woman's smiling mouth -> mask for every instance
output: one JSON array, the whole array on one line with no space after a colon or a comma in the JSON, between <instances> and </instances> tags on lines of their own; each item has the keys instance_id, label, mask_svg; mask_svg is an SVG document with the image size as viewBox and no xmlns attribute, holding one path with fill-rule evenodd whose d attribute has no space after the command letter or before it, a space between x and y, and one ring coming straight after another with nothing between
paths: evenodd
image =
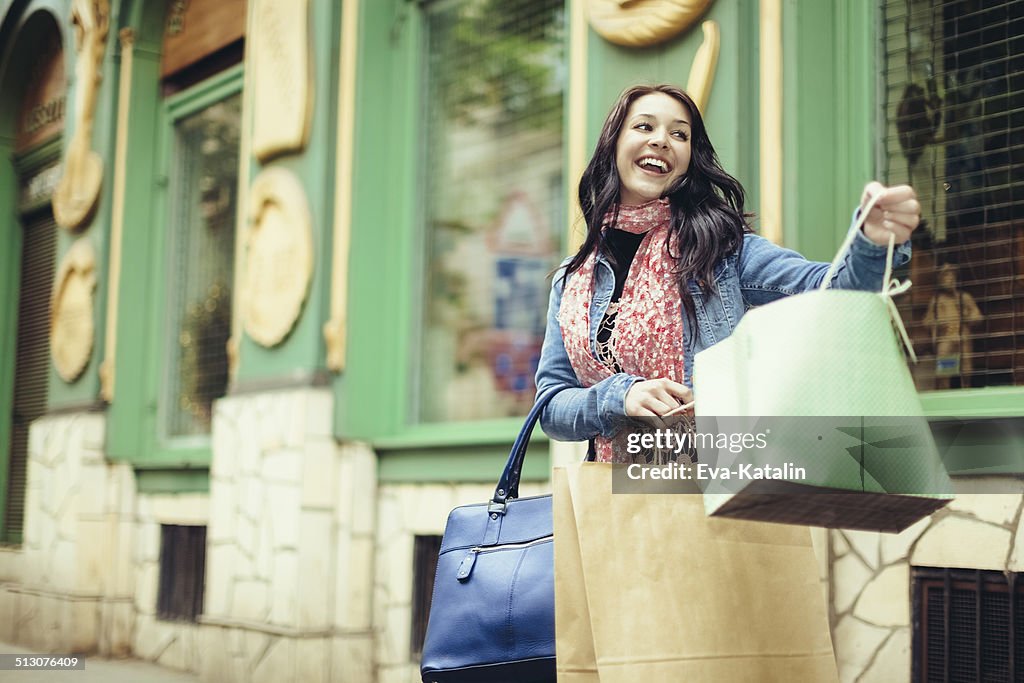
<instances>
[{"instance_id":1,"label":"woman's smiling mouth","mask_svg":"<svg viewBox=\"0 0 1024 683\"><path fill-rule=\"evenodd\" d=\"M634 163L641 169L646 172L661 175L670 173L672 169L671 165L666 161L660 158L652 156L643 156Z\"/></svg>"}]
</instances>

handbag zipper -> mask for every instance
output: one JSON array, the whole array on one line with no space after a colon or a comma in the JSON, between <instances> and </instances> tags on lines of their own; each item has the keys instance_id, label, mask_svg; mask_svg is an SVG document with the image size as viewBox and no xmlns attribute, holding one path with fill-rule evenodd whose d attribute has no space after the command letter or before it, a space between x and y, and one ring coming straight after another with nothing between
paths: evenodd
<instances>
[{"instance_id":1,"label":"handbag zipper","mask_svg":"<svg viewBox=\"0 0 1024 683\"><path fill-rule=\"evenodd\" d=\"M469 549L466 556L460 564L457 573L456 578L461 582L467 581L470 577L477 558L480 554L504 550L524 549L536 545L553 540L553 534L526 542L513 543L488 546L476 546Z\"/></svg>"}]
</instances>

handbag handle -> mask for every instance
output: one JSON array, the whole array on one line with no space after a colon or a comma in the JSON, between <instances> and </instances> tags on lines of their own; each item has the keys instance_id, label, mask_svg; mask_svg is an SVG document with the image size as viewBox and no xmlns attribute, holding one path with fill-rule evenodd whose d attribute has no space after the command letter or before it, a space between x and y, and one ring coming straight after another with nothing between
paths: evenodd
<instances>
[{"instance_id":1,"label":"handbag handle","mask_svg":"<svg viewBox=\"0 0 1024 683\"><path fill-rule=\"evenodd\" d=\"M507 500L518 497L518 489L522 465L524 460L527 447L534 428L544 408L550 401L563 387L555 387L538 397L529 413L519 434L513 445L505 467L497 486L488 511L492 513L504 514Z\"/></svg>"}]
</instances>

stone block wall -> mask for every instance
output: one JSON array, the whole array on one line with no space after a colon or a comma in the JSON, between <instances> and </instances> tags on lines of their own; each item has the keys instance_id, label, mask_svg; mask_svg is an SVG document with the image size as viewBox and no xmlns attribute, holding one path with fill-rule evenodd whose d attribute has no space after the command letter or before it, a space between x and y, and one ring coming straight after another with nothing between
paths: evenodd
<instances>
[{"instance_id":1,"label":"stone block wall","mask_svg":"<svg viewBox=\"0 0 1024 683\"><path fill-rule=\"evenodd\" d=\"M135 485L132 467L109 462L104 458L105 415L84 412L44 417L31 425L23 541L21 548L4 550L0 571L0 637L43 652L69 652L118 656L130 652L134 617L132 602L134 579L131 563Z\"/></svg>"},{"instance_id":2,"label":"stone block wall","mask_svg":"<svg viewBox=\"0 0 1024 683\"><path fill-rule=\"evenodd\" d=\"M184 494L139 494L136 502L132 560L136 588L133 603L136 616L132 642L134 656L155 662L170 668L195 672L199 670L201 636L197 624L162 620L156 616L160 567L161 525L167 524L196 526L208 525L210 500L208 494Z\"/></svg>"},{"instance_id":3,"label":"stone block wall","mask_svg":"<svg viewBox=\"0 0 1024 683\"><path fill-rule=\"evenodd\" d=\"M844 531L831 531L829 552L832 631L841 681L845 683L898 683L911 680L912 600L911 568L915 566L981 569L1016 572L1024 571L1024 543L1020 524L1024 487L1020 480L1005 479L957 481L958 496L950 505L897 534ZM1002 494L978 491L1008 491Z\"/></svg>"},{"instance_id":4,"label":"stone block wall","mask_svg":"<svg viewBox=\"0 0 1024 683\"><path fill-rule=\"evenodd\" d=\"M329 389L301 389L224 398L216 402L213 433L205 608L200 626L202 655L197 657L201 679L216 682L278 680L361 682L373 681L371 595L375 520L376 456L365 444L337 444L332 435L332 397Z\"/></svg>"}]
</instances>

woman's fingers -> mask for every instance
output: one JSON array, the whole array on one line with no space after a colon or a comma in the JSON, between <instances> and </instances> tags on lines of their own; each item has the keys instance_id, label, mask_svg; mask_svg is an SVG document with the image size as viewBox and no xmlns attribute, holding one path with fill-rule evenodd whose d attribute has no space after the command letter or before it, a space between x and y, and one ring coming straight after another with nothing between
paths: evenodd
<instances>
[{"instance_id":1,"label":"woman's fingers","mask_svg":"<svg viewBox=\"0 0 1024 683\"><path fill-rule=\"evenodd\" d=\"M895 205L903 202L912 200L916 202L916 193L910 185L898 185L889 187L885 187L876 181L876 184L883 188L877 204L885 206Z\"/></svg>"},{"instance_id":2,"label":"woman's fingers","mask_svg":"<svg viewBox=\"0 0 1024 683\"><path fill-rule=\"evenodd\" d=\"M913 188L908 185L886 187L875 181L873 181L866 186L862 199L862 207L866 205L870 197L877 196L877 200L865 220L864 233L877 244L887 244L891 234L900 245L910 239L913 231L917 228L920 222L920 206Z\"/></svg>"},{"instance_id":3,"label":"woman's fingers","mask_svg":"<svg viewBox=\"0 0 1024 683\"><path fill-rule=\"evenodd\" d=\"M884 193L886 187L877 181L870 181L865 187L861 200L861 206L864 208L872 197Z\"/></svg>"},{"instance_id":4,"label":"woman's fingers","mask_svg":"<svg viewBox=\"0 0 1024 683\"><path fill-rule=\"evenodd\" d=\"M651 380L646 380L633 384L626 396L626 414L635 417L649 417L663 415L692 400L692 390L683 384L662 378Z\"/></svg>"}]
</instances>

